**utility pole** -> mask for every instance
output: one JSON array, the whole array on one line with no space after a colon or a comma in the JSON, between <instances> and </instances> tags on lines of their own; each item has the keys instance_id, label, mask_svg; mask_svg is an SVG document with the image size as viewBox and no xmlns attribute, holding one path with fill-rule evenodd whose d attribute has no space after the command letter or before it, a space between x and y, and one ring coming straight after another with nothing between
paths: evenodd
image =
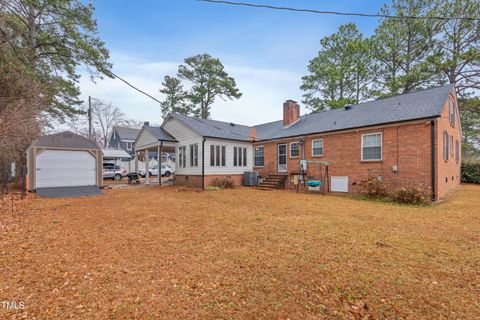
<instances>
[{"instance_id":1,"label":"utility pole","mask_svg":"<svg viewBox=\"0 0 480 320\"><path fill-rule=\"evenodd\" d=\"M89 105L88 110L88 114L89 132L89 139L92 139L92 108L91 97L90 95L88 101Z\"/></svg>"}]
</instances>

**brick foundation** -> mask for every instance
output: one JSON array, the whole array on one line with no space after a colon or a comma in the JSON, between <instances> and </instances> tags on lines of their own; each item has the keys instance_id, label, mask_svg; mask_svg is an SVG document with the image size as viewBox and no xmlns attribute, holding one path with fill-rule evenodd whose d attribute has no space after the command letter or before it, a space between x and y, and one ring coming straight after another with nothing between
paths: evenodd
<instances>
[{"instance_id":1,"label":"brick foundation","mask_svg":"<svg viewBox=\"0 0 480 320\"><path fill-rule=\"evenodd\" d=\"M183 186L191 188L202 188L202 175L176 175L175 184L178 186ZM226 178L232 180L235 186L239 186L243 185L243 175L236 174L234 175L205 175L205 187L211 186L215 179L221 179Z\"/></svg>"}]
</instances>

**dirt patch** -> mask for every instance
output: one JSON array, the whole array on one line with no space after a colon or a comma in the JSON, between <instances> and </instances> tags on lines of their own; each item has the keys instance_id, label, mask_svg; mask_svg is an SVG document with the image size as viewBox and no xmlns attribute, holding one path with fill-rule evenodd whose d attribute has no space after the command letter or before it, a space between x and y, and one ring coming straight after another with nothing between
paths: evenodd
<instances>
[{"instance_id":1,"label":"dirt patch","mask_svg":"<svg viewBox=\"0 0 480 320\"><path fill-rule=\"evenodd\" d=\"M480 186L467 185L453 195L447 203L426 208L404 206L338 197L280 191L264 192L245 188L207 192L200 192L158 187L106 190L104 196L75 199L36 199L30 206L30 212L15 228L2 231L0 246L0 301L24 302L24 310L0 309L0 317L23 316L28 318L127 319L444 319L475 319L480 317L480 215Z\"/></svg>"}]
</instances>

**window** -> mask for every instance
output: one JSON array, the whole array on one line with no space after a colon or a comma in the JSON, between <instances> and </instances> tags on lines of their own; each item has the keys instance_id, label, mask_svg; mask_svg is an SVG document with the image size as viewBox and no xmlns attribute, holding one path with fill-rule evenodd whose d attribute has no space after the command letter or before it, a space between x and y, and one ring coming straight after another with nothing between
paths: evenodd
<instances>
[{"instance_id":1,"label":"window","mask_svg":"<svg viewBox=\"0 0 480 320\"><path fill-rule=\"evenodd\" d=\"M449 101L449 110L448 108L449 114L449 121L452 126L455 127L456 119L456 107L454 98L450 96Z\"/></svg>"},{"instance_id":2,"label":"window","mask_svg":"<svg viewBox=\"0 0 480 320\"><path fill-rule=\"evenodd\" d=\"M210 165L213 166L225 166L226 158L226 146L212 145L210 147Z\"/></svg>"},{"instance_id":3,"label":"window","mask_svg":"<svg viewBox=\"0 0 480 320\"><path fill-rule=\"evenodd\" d=\"M246 166L247 164L247 149L243 147L234 147L233 152L234 150L234 166Z\"/></svg>"},{"instance_id":4,"label":"window","mask_svg":"<svg viewBox=\"0 0 480 320\"><path fill-rule=\"evenodd\" d=\"M313 140L312 143L312 156L323 156L323 139L319 139L317 140Z\"/></svg>"},{"instance_id":5,"label":"window","mask_svg":"<svg viewBox=\"0 0 480 320\"><path fill-rule=\"evenodd\" d=\"M299 157L299 146L298 142L293 142L291 143L290 144L290 157L292 158Z\"/></svg>"},{"instance_id":6,"label":"window","mask_svg":"<svg viewBox=\"0 0 480 320\"><path fill-rule=\"evenodd\" d=\"M449 145L450 155L453 159L454 152L453 143L453 136L449 136Z\"/></svg>"},{"instance_id":7,"label":"window","mask_svg":"<svg viewBox=\"0 0 480 320\"><path fill-rule=\"evenodd\" d=\"M183 147L179 147L178 155L179 163L179 167L181 167L185 168L186 166L186 148L184 145Z\"/></svg>"},{"instance_id":8,"label":"window","mask_svg":"<svg viewBox=\"0 0 480 320\"><path fill-rule=\"evenodd\" d=\"M215 149L216 151L215 145L211 145L210 148L210 164L211 166L215 166L216 162L215 161L215 156L216 154Z\"/></svg>"},{"instance_id":9,"label":"window","mask_svg":"<svg viewBox=\"0 0 480 320\"><path fill-rule=\"evenodd\" d=\"M456 162L459 162L460 156L460 145L459 140L456 140L455 145L455 158Z\"/></svg>"},{"instance_id":10,"label":"window","mask_svg":"<svg viewBox=\"0 0 480 320\"><path fill-rule=\"evenodd\" d=\"M264 165L264 148L263 146L259 146L254 148L254 166L259 167L263 167Z\"/></svg>"},{"instance_id":11,"label":"window","mask_svg":"<svg viewBox=\"0 0 480 320\"><path fill-rule=\"evenodd\" d=\"M126 150L132 150L133 148L133 142L126 142Z\"/></svg>"},{"instance_id":12,"label":"window","mask_svg":"<svg viewBox=\"0 0 480 320\"><path fill-rule=\"evenodd\" d=\"M443 160L446 161L448 160L448 135L446 131L444 131L443 134Z\"/></svg>"},{"instance_id":13,"label":"window","mask_svg":"<svg viewBox=\"0 0 480 320\"><path fill-rule=\"evenodd\" d=\"M382 133L374 133L372 134L366 134L362 135L362 151L361 149L362 157L362 161L371 161L382 160Z\"/></svg>"},{"instance_id":14,"label":"window","mask_svg":"<svg viewBox=\"0 0 480 320\"><path fill-rule=\"evenodd\" d=\"M198 165L198 144L192 144L194 145L190 145L190 166L193 167L197 167Z\"/></svg>"}]
</instances>

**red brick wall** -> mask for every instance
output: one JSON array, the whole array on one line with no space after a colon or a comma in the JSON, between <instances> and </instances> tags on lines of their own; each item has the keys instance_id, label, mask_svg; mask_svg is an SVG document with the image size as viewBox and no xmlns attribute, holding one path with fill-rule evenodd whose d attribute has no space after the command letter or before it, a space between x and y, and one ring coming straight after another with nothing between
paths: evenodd
<instances>
[{"instance_id":1,"label":"red brick wall","mask_svg":"<svg viewBox=\"0 0 480 320\"><path fill-rule=\"evenodd\" d=\"M202 188L202 175L176 175L175 185L179 186L183 186L193 188ZM227 178L232 180L235 186L241 186L243 183L243 175L205 175L205 188L211 185L215 179L219 178L220 179Z\"/></svg>"},{"instance_id":2,"label":"red brick wall","mask_svg":"<svg viewBox=\"0 0 480 320\"><path fill-rule=\"evenodd\" d=\"M287 160L288 174L299 170L303 150L305 152L305 159L327 161L329 162L329 176L349 176L349 192L361 192L360 182L369 174L383 177L388 184L395 187L411 183L421 183L427 186L431 186L431 124L427 121L413 123L396 126L382 127L333 134L313 135L288 139L283 141L259 142L254 145L264 145L265 159L265 166L261 168L254 168L263 175L271 173L277 173L277 143L287 143ZM382 132L382 154L383 160L371 162L361 160L361 134ZM324 155L319 157L312 157L312 143L313 139L324 139ZM301 140L305 141L304 150L300 147L300 158L290 158L290 142ZM308 176L312 176L316 179L320 179L319 165L308 164ZM292 188L291 177L288 178L287 187ZM392 165L397 165L399 171L393 172Z\"/></svg>"},{"instance_id":3,"label":"red brick wall","mask_svg":"<svg viewBox=\"0 0 480 320\"><path fill-rule=\"evenodd\" d=\"M436 122L436 139L437 161L437 173L436 186L438 199L444 197L448 192L456 187L460 184L461 152L461 134L458 108L455 108L456 112L456 122L454 126L450 125L449 116L448 100L444 106L441 116ZM443 160L443 132L446 131L449 136L453 136L453 155L448 150L448 160ZM459 161L456 161L455 156L455 141L458 140L460 145L459 156ZM452 98L455 99L455 95L452 91Z\"/></svg>"}]
</instances>

